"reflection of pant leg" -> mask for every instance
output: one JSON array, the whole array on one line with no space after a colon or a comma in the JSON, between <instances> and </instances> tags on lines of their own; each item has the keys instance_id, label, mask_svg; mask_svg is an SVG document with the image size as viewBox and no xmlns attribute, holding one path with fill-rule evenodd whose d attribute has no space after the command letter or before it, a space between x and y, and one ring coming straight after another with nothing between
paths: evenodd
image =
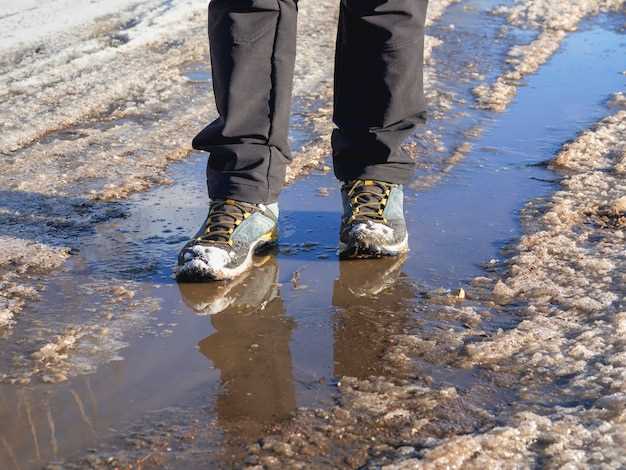
<instances>
[{"instance_id":1,"label":"reflection of pant leg","mask_svg":"<svg viewBox=\"0 0 626 470\"><path fill-rule=\"evenodd\" d=\"M414 161L399 147L413 131L416 125L424 119L423 67L424 26L428 0L342 0L337 45L335 75L335 98L334 121L338 127L333 134L333 151L335 174L340 180L349 180L358 178L375 179L396 183L406 183L412 177Z\"/></svg>"},{"instance_id":2,"label":"reflection of pant leg","mask_svg":"<svg viewBox=\"0 0 626 470\"><path fill-rule=\"evenodd\" d=\"M402 331L412 307L410 300L415 298L416 293L414 287L402 273L405 257L377 260L365 267L361 262L348 262L340 263L339 278L335 281L332 302L337 311L333 321L334 337L334 368L333 372L336 377L348 376L361 378L384 373L384 364L381 360L386 351L390 337Z\"/></svg>"},{"instance_id":3,"label":"reflection of pant leg","mask_svg":"<svg viewBox=\"0 0 626 470\"><path fill-rule=\"evenodd\" d=\"M295 55L297 9L297 0L212 0L209 6L209 32L214 93L219 117L196 136L193 142L194 148L210 152L207 173L209 195L212 199L231 198L253 203L275 202L284 182L286 166L291 157L288 142L288 129Z\"/></svg>"},{"instance_id":4,"label":"reflection of pant leg","mask_svg":"<svg viewBox=\"0 0 626 470\"><path fill-rule=\"evenodd\" d=\"M251 312L227 310L211 317L215 332L199 343L199 350L221 371L221 379L224 389L217 398L217 411L219 420L223 426L234 426L244 421L257 425L271 423L285 418L294 410L296 405L292 369L292 361L289 346L294 325L293 321L285 316L281 298L276 298L267 305L265 309Z\"/></svg>"}]
</instances>

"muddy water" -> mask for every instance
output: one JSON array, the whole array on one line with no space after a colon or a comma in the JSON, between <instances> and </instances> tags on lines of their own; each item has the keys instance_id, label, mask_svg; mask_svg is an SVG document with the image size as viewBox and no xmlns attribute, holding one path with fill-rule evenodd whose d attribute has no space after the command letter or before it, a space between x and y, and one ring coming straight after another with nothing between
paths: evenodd
<instances>
[{"instance_id":1,"label":"muddy water","mask_svg":"<svg viewBox=\"0 0 626 470\"><path fill-rule=\"evenodd\" d=\"M459 130L479 124L485 129L460 164L443 174L438 184L424 191L407 188L407 217L412 236L410 256L399 260L338 262L335 252L339 225L339 189L331 174L318 171L287 188L281 197L281 245L272 253L257 259L258 268L232 284L177 285L170 276L177 250L205 214L204 157L198 154L171 168L172 186L162 187L115 206L125 216L97 226L94 234L81 238L66 271L54 276L31 316L46 324L89 322L100 301L94 286L111 279L134 283L137 298L158 299L157 307L124 320L125 336L110 335L109 346L93 354L108 354L109 363L60 385L0 386L0 460L4 467L31 468L93 448L132 444L133 425L156 428L181 421L201 423L209 451L197 463L223 462L269 426L279 425L298 406L328 406L335 398L336 382L343 375L362 377L384 373L379 359L389 337L418 320L421 294L436 287L453 288L483 272L482 263L498 257L503 246L520 234L516 212L526 200L552 192L554 175L538 164L550 158L559 145L606 113L603 103L609 94L624 87L623 35L616 33L610 17L594 21L568 39L562 51L522 88L515 103L502 115L473 111L453 122L445 136L450 145L459 144ZM476 27L478 13L468 14L460 6L452 8L440 24L454 23L459 35ZM435 380L460 386L479 379L423 363ZM295 121L294 146L301 145L307 138L307 126ZM193 69L188 78L205 86L210 79L201 69ZM472 84L446 84L459 95L466 95ZM24 321L18 327L26 332L37 325ZM454 45L445 46L435 54L448 55ZM495 319L503 327L508 319Z\"/></svg>"}]
</instances>

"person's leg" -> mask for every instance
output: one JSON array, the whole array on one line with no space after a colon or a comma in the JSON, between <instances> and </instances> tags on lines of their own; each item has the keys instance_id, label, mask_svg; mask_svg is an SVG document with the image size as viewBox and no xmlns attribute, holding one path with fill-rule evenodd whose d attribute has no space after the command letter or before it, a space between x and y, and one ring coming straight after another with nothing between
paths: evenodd
<instances>
[{"instance_id":1,"label":"person's leg","mask_svg":"<svg viewBox=\"0 0 626 470\"><path fill-rule=\"evenodd\" d=\"M335 175L342 181L359 179L377 180L399 184L406 184L413 174L414 162L399 146L413 131L416 125L424 119L423 65L424 28L428 0L342 0L336 51L334 121L338 128L334 131L332 140Z\"/></svg>"},{"instance_id":2,"label":"person's leg","mask_svg":"<svg viewBox=\"0 0 626 470\"><path fill-rule=\"evenodd\" d=\"M194 138L193 147L210 152L207 168L207 184L211 201L207 217L200 229L182 249L178 257L177 279L182 280L221 280L234 278L253 266L253 253L276 241L278 212L276 201L284 183L286 166L290 158L288 132L296 42L297 0L212 0L209 6L209 32L214 93L219 117Z\"/></svg>"},{"instance_id":3,"label":"person's leg","mask_svg":"<svg viewBox=\"0 0 626 470\"><path fill-rule=\"evenodd\" d=\"M232 199L254 204L275 202L284 182L286 166L290 159L288 132L296 44L297 0L211 0L209 7L209 35L214 93L219 117L196 136L193 142L193 148L211 152L206 172L210 199Z\"/></svg>"},{"instance_id":4,"label":"person's leg","mask_svg":"<svg viewBox=\"0 0 626 470\"><path fill-rule=\"evenodd\" d=\"M424 28L428 0L341 0L340 18L336 52L334 120L337 127L332 136L334 171L338 179L343 181L342 196L344 211L340 232L340 256L346 258L365 258L398 255L408 250L408 236L404 214L402 185L410 181L414 170L414 162L401 148L402 143L425 117L423 87L423 62Z\"/></svg>"}]
</instances>

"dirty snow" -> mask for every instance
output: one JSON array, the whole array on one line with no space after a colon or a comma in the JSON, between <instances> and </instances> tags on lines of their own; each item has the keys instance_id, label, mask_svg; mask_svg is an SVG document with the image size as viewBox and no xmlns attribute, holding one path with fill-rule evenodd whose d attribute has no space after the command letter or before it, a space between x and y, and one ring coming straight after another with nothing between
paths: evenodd
<instances>
[{"instance_id":1,"label":"dirty snow","mask_svg":"<svg viewBox=\"0 0 626 470\"><path fill-rule=\"evenodd\" d=\"M76 28L92 21L99 17L112 14L131 5L139 4L141 0L93 0L88 3L78 3L72 0L49 0L44 2L36 0L5 0L1 6L0 15L0 30L4 32L0 46L0 53L19 46L24 46L43 41L54 34L63 33L70 29Z\"/></svg>"},{"instance_id":2,"label":"dirty snow","mask_svg":"<svg viewBox=\"0 0 626 470\"><path fill-rule=\"evenodd\" d=\"M17 316L22 310L26 302L38 299L39 295L39 289L30 285L23 285L20 281L26 278L30 279L37 278L63 265L68 256L68 250L61 248L57 248L28 240L4 236L0 235L0 337L4 328L14 325Z\"/></svg>"}]
</instances>

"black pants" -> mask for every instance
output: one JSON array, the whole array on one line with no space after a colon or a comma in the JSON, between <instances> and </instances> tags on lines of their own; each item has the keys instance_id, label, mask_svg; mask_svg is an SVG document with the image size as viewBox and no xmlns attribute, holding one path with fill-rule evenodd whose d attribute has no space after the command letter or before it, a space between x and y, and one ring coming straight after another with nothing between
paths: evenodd
<instances>
[{"instance_id":1,"label":"black pants","mask_svg":"<svg viewBox=\"0 0 626 470\"><path fill-rule=\"evenodd\" d=\"M276 200L284 182L286 166L291 159L288 141L288 131L296 46L297 0L211 0L209 7L209 35L214 91L219 117L194 138L193 148L210 152L207 173L209 194L212 199L230 198L253 203L268 203ZM423 81L422 77L424 28L428 0L341 0L335 67L334 130L332 140L335 175L345 181L358 178L382 180L393 183L406 183L412 175L414 162L399 147L424 117Z\"/></svg>"}]
</instances>

